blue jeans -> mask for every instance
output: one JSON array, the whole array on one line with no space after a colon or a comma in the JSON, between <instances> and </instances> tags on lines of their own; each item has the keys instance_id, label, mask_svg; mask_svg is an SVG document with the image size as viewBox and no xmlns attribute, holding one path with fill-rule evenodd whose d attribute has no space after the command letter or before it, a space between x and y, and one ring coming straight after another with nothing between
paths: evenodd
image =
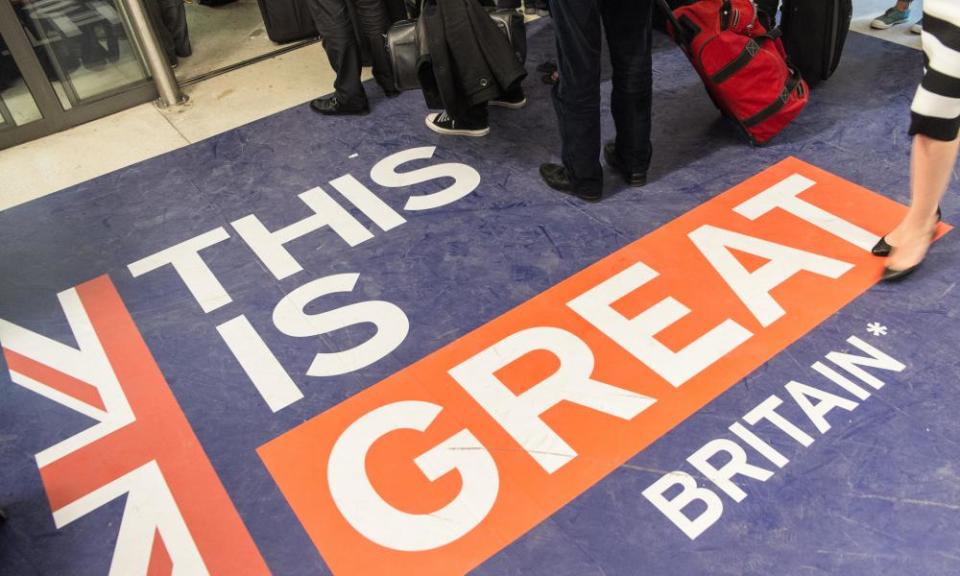
<instances>
[{"instance_id":1,"label":"blue jeans","mask_svg":"<svg viewBox=\"0 0 960 576\"><path fill-rule=\"evenodd\" d=\"M558 119L562 143L562 161L575 189L587 192L602 191L603 174L600 161L601 139L600 101L602 30L605 30L613 69L611 110L616 128L616 148L622 168L629 172L647 172L653 147L650 140L651 124L652 72L651 45L653 0L549 0L556 34L559 72L559 82L553 87L553 100Z\"/></svg>"}]
</instances>

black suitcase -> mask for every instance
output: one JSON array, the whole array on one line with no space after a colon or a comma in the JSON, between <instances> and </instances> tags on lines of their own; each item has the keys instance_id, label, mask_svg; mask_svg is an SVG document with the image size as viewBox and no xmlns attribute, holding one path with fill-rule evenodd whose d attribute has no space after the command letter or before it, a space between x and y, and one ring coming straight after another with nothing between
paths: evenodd
<instances>
[{"instance_id":1,"label":"black suitcase","mask_svg":"<svg viewBox=\"0 0 960 576\"><path fill-rule=\"evenodd\" d=\"M783 43L792 65L796 67L808 84L813 85L829 78L834 72L839 64L852 16L852 0L785 0L782 7L781 24Z\"/></svg>"},{"instance_id":2,"label":"black suitcase","mask_svg":"<svg viewBox=\"0 0 960 576\"><path fill-rule=\"evenodd\" d=\"M268 36L273 41L277 43L287 43L307 39L318 35L312 16L305 0L257 0Z\"/></svg>"}]
</instances>

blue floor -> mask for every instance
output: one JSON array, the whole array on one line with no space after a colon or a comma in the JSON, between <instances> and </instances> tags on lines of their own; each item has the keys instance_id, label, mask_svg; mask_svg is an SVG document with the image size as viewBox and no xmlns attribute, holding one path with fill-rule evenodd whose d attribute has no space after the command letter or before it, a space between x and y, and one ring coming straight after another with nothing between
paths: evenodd
<instances>
[{"instance_id":1,"label":"blue floor","mask_svg":"<svg viewBox=\"0 0 960 576\"><path fill-rule=\"evenodd\" d=\"M537 165L557 158L559 139L547 88L533 73L526 84L530 103L524 111L491 110L492 135L482 139L441 138L425 129L423 99L415 92L388 101L371 87L373 114L360 118L322 118L301 106L0 214L0 318L73 345L55 293L109 273L266 563L274 574L329 574L329 570L256 454L256 448L543 291L585 267L790 155L901 202L908 200L908 107L921 73L921 53L853 33L836 76L812 93L810 106L768 147L750 148L720 119L683 55L665 37L657 36L654 59L654 157L650 184L641 190L625 189L608 173L605 201L590 205L549 190L538 181ZM565 507L475 569L477 576L752 575L943 576L960 574L960 365L960 291L956 290L959 241L952 233L937 244L917 276L898 286L876 286ZM884 378L889 384L806 448L787 442L778 447L791 462L766 483L742 481L749 496L739 505L727 500L722 519L692 542L641 495L644 489L770 395L853 335L868 340L908 365L902 374ZM55 528L34 455L89 426L89 420L12 383L0 358L0 503L11 515L0 527L0 574L108 574L124 503L120 498L62 529ZM433 162L464 162L483 177L476 192L442 209L403 213L408 222L386 232L371 224L374 237L352 248L327 230L287 245L306 271L277 282L228 225L252 213L273 230L310 215L298 194L350 172L399 211L409 191L375 188L368 174L375 162L400 150L436 145ZM354 296L331 298L336 305L362 297L387 299L407 313L411 331L396 352L364 369L336 378L303 377L316 351L345 349L371 336L362 325L321 340L287 338L274 328L270 317L279 298L314 278L344 272L360 272ZM304 390L304 398L274 415L265 405L218 335L215 327L243 313ZM170 269L133 278L127 264L222 225L233 237L202 253L234 302L205 315ZM531 26L529 70L551 55L553 43L549 25ZM947 222L960 210L955 183L942 204ZM889 327L887 336L871 336L865 329L873 321Z\"/></svg>"}]
</instances>

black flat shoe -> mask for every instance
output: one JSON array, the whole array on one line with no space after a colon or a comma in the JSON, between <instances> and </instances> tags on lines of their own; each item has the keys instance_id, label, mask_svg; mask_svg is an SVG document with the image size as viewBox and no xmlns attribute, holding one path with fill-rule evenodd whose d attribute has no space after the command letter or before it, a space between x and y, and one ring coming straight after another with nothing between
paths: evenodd
<instances>
[{"instance_id":1,"label":"black flat shoe","mask_svg":"<svg viewBox=\"0 0 960 576\"><path fill-rule=\"evenodd\" d=\"M364 115L370 113L369 103L365 101L362 105L355 105L349 106L339 100L336 95L316 99L310 102L310 106L313 111L325 115Z\"/></svg>"},{"instance_id":2,"label":"black flat shoe","mask_svg":"<svg viewBox=\"0 0 960 576\"><path fill-rule=\"evenodd\" d=\"M615 142L612 141L605 144L604 149L604 157L608 166L618 171L629 186L634 187L643 187L647 182L647 176L646 172L629 172L623 169L623 165L619 157L616 152Z\"/></svg>"},{"instance_id":3,"label":"black flat shoe","mask_svg":"<svg viewBox=\"0 0 960 576\"><path fill-rule=\"evenodd\" d=\"M885 241L885 236L880 238L880 239L871 250L871 253L876 256L885 257L889 255L893 247ZM935 222L939 223L942 219L942 214L939 206L936 213L937 218Z\"/></svg>"},{"instance_id":4,"label":"black flat shoe","mask_svg":"<svg viewBox=\"0 0 960 576\"><path fill-rule=\"evenodd\" d=\"M586 201L592 202L596 202L600 200L602 196L601 191L591 192L575 189L568 175L564 166L556 164L549 163L541 165L539 171L542 179L552 189L575 196Z\"/></svg>"}]
</instances>

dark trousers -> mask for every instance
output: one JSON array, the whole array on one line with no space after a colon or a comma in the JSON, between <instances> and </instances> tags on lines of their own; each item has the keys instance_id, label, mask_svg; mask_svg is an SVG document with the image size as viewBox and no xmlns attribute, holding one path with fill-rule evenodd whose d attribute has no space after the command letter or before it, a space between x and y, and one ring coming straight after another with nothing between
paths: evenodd
<instances>
[{"instance_id":1,"label":"dark trousers","mask_svg":"<svg viewBox=\"0 0 960 576\"><path fill-rule=\"evenodd\" d=\"M553 99L558 118L562 143L562 161L575 188L589 193L602 190L600 94L602 29L606 31L613 71L611 110L616 128L616 149L624 170L631 172L647 172L652 152L650 137L651 122L652 69L651 48L652 0L549 0L556 34L559 72L559 82L553 87Z\"/></svg>"},{"instance_id":2,"label":"dark trousers","mask_svg":"<svg viewBox=\"0 0 960 576\"><path fill-rule=\"evenodd\" d=\"M320 35L329 61L337 76L334 86L338 100L349 105L366 103L366 96L360 79L362 63L357 37L359 31L360 40L369 44L373 63L373 74L379 85L385 90L392 91L395 87L383 36L390 24L385 0L310 0L309 4L312 16ZM350 2L357 20L355 29L348 1Z\"/></svg>"},{"instance_id":3,"label":"dark trousers","mask_svg":"<svg viewBox=\"0 0 960 576\"><path fill-rule=\"evenodd\" d=\"M188 57L193 53L189 37L185 8L182 0L148 0L144 3L149 16L154 23L154 27L160 42L164 49L168 59L171 64L177 63L179 57Z\"/></svg>"}]
</instances>

